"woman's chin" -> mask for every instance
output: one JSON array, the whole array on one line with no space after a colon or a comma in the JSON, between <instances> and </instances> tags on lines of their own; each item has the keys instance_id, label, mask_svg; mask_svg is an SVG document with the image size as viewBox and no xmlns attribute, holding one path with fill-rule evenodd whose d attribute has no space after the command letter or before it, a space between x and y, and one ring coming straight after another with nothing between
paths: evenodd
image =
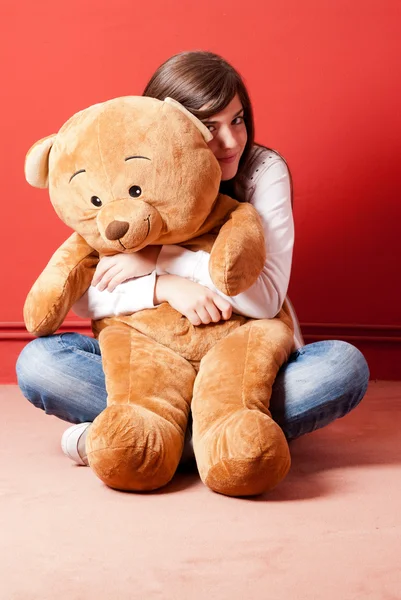
<instances>
[{"instance_id":1,"label":"woman's chin","mask_svg":"<svg viewBox=\"0 0 401 600\"><path fill-rule=\"evenodd\" d=\"M222 175L221 180L223 181L227 181L233 178L234 178L237 173L238 169L238 164L236 163L234 164L224 165L220 164Z\"/></svg>"}]
</instances>

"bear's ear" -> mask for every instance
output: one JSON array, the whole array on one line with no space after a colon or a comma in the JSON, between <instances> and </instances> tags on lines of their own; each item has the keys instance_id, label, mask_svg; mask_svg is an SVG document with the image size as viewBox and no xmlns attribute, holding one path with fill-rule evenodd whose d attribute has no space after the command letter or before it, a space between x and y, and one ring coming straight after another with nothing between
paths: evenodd
<instances>
[{"instance_id":1,"label":"bear's ear","mask_svg":"<svg viewBox=\"0 0 401 600\"><path fill-rule=\"evenodd\" d=\"M167 97L164 101L166 103L181 111L184 114L193 122L201 133L203 137L207 143L213 139L213 135L203 123L196 117L185 108L182 104L171 98Z\"/></svg>"},{"instance_id":2,"label":"bear's ear","mask_svg":"<svg viewBox=\"0 0 401 600\"><path fill-rule=\"evenodd\" d=\"M48 188L48 172L49 154L57 134L53 134L36 142L27 153L25 161L25 176L28 183L34 187L43 188Z\"/></svg>"}]
</instances>

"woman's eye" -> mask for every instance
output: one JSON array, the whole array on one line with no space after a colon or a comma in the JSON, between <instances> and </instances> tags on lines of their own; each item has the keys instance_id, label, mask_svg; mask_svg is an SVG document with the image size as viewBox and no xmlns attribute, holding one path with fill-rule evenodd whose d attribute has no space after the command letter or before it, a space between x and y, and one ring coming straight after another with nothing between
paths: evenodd
<instances>
[{"instance_id":1,"label":"woman's eye","mask_svg":"<svg viewBox=\"0 0 401 600\"><path fill-rule=\"evenodd\" d=\"M243 123L244 121L244 117L242 116L238 116L240 117L236 117L233 122L234 125L238 125Z\"/></svg>"},{"instance_id":2,"label":"woman's eye","mask_svg":"<svg viewBox=\"0 0 401 600\"><path fill-rule=\"evenodd\" d=\"M134 185L129 188L129 195L134 198L138 198L142 193L142 189L138 186Z\"/></svg>"},{"instance_id":3,"label":"woman's eye","mask_svg":"<svg viewBox=\"0 0 401 600\"><path fill-rule=\"evenodd\" d=\"M98 207L102 206L102 201L96 196L92 196L91 198L91 202L94 206Z\"/></svg>"},{"instance_id":4,"label":"woman's eye","mask_svg":"<svg viewBox=\"0 0 401 600\"><path fill-rule=\"evenodd\" d=\"M209 131L213 133L216 129L214 125L205 123L203 123Z\"/></svg>"}]
</instances>

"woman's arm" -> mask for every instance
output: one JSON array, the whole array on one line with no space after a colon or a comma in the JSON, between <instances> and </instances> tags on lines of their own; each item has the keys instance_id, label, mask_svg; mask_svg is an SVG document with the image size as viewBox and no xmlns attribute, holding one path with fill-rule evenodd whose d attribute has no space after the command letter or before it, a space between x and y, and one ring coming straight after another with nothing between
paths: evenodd
<instances>
[{"instance_id":1,"label":"woman's arm","mask_svg":"<svg viewBox=\"0 0 401 600\"><path fill-rule=\"evenodd\" d=\"M167 302L180 313L188 318L193 325L207 324L230 318L232 313L232 307L225 299L206 287L194 282L175 275L167 274L156 277L155 265L161 247L150 247L134 254L119 254L101 259L92 280L92 284L82 297L74 304L73 309L78 316L95 320L112 316L132 314L141 310L155 307L163 302Z\"/></svg>"},{"instance_id":2,"label":"woman's arm","mask_svg":"<svg viewBox=\"0 0 401 600\"><path fill-rule=\"evenodd\" d=\"M279 156L265 167L259 166L252 195L248 199L254 206L261 217L264 230L266 249L266 261L262 272L255 284L243 293L233 297L224 296L214 285L209 274L209 254L202 251L193 253L178 246L164 246L159 256L157 267L157 273L167 272L187 278L207 287L228 301L236 313L253 318L272 318L279 312L286 296L290 278L294 238L294 228L291 201L291 187L288 169L284 161Z\"/></svg>"},{"instance_id":3,"label":"woman's arm","mask_svg":"<svg viewBox=\"0 0 401 600\"><path fill-rule=\"evenodd\" d=\"M140 277L126 281L118 285L110 292L106 289L100 290L96 286L91 285L81 298L73 305L72 309L75 314L83 318L89 318L96 320L113 316L132 314L140 310L148 308L154 308L154 294L156 278L156 273L155 271L149 275Z\"/></svg>"},{"instance_id":4,"label":"woman's arm","mask_svg":"<svg viewBox=\"0 0 401 600\"><path fill-rule=\"evenodd\" d=\"M179 276L167 274L157 277L155 288L155 303L168 302L173 308L186 317L193 325L197 326L213 322L218 323L221 319L227 320L232 316L232 308L229 302L223 297L204 286Z\"/></svg>"},{"instance_id":5,"label":"woman's arm","mask_svg":"<svg viewBox=\"0 0 401 600\"><path fill-rule=\"evenodd\" d=\"M230 319L232 312L232 308L228 301L208 288L199 284L174 275L166 274L157 277L154 271L151 275L137 278L123 283L116 287L113 292L101 291L91 285L89 289L73 307L74 312L79 316L96 320L113 316L129 314L167 302L175 309L187 318L194 326Z\"/></svg>"},{"instance_id":6,"label":"woman's arm","mask_svg":"<svg viewBox=\"0 0 401 600\"><path fill-rule=\"evenodd\" d=\"M129 314L148 308L154 308L154 296L156 277L155 271L157 258L160 251L160 246L150 246L134 254L118 254L101 258L92 279L91 285L79 300L73 305L72 310L79 316L96 320L107 317Z\"/></svg>"}]
</instances>

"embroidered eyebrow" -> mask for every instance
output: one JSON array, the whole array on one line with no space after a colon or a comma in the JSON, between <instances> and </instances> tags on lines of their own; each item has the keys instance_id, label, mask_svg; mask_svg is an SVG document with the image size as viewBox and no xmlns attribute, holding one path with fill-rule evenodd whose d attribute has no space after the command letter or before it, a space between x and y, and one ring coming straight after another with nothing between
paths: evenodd
<instances>
[{"instance_id":1,"label":"embroidered eyebrow","mask_svg":"<svg viewBox=\"0 0 401 600\"><path fill-rule=\"evenodd\" d=\"M147 157L143 156L130 156L126 158L125 157L125 161L127 161L133 159L145 159L150 161L151 159Z\"/></svg>"},{"instance_id":2,"label":"embroidered eyebrow","mask_svg":"<svg viewBox=\"0 0 401 600\"><path fill-rule=\"evenodd\" d=\"M87 172L85 171L87 170L83 169L81 170L80 170L76 172L70 177L69 181L70 183L72 179L77 175L81 173Z\"/></svg>"}]
</instances>

